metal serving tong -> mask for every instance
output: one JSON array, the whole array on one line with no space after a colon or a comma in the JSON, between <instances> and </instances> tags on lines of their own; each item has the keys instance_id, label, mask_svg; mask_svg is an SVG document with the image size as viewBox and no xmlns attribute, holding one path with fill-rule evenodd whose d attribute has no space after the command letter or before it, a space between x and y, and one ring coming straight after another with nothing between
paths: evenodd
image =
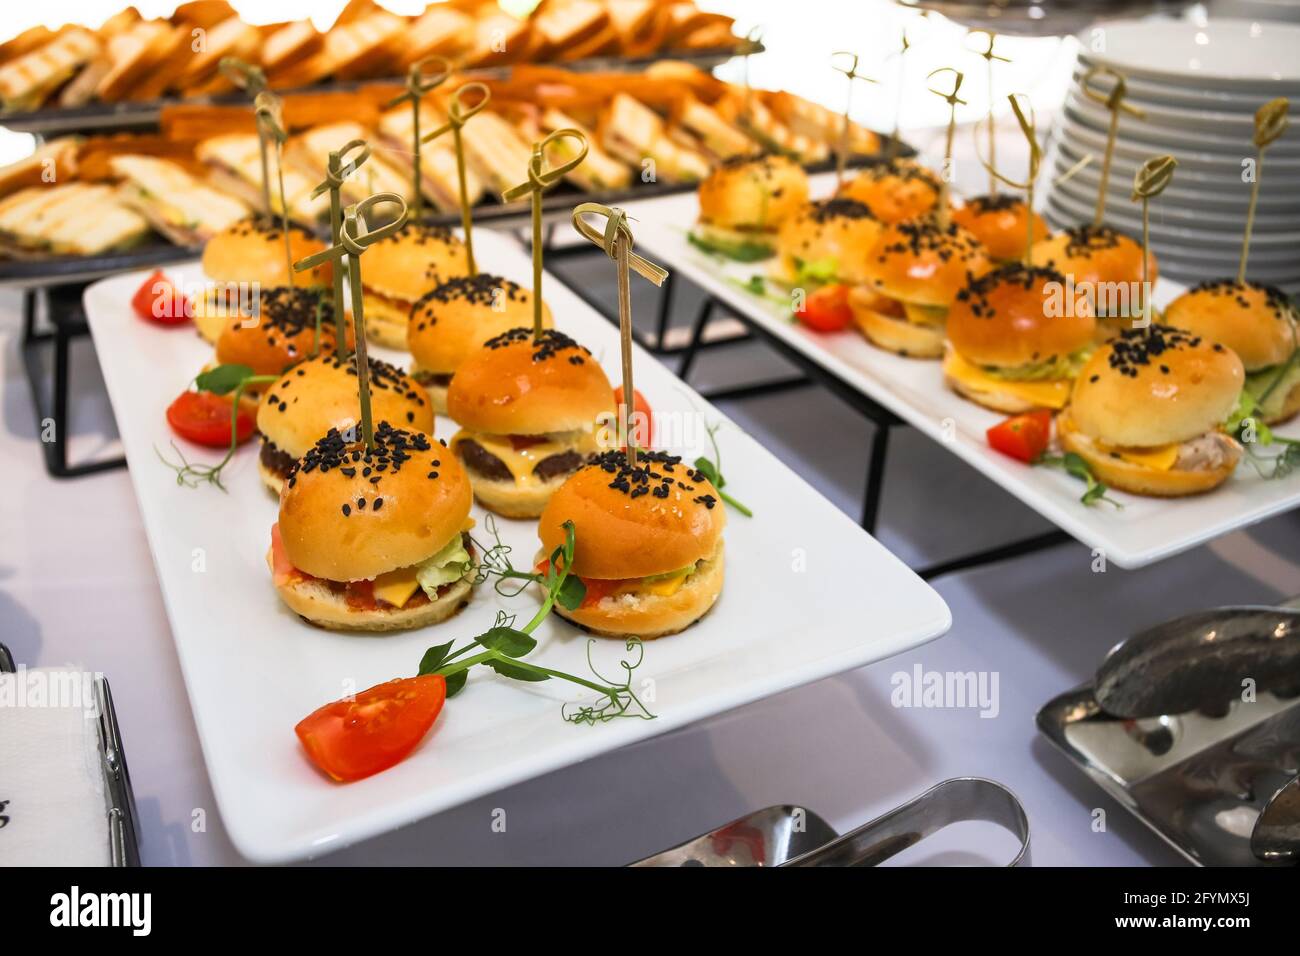
<instances>
[{"instance_id":1,"label":"metal serving tong","mask_svg":"<svg viewBox=\"0 0 1300 956\"><path fill-rule=\"evenodd\" d=\"M951 824L968 821L987 821L1004 827L1020 841L1020 847L1007 866L1029 865L1029 823L1020 802L1010 790L995 781L970 776L945 780L901 806L841 836L818 815L801 807L785 805L767 807L632 865L643 866L875 866Z\"/></svg>"}]
</instances>

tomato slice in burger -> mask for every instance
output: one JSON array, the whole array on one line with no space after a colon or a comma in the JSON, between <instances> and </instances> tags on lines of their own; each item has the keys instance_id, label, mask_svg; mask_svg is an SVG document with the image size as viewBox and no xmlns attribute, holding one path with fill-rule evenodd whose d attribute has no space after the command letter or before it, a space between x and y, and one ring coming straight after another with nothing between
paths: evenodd
<instances>
[{"instance_id":1,"label":"tomato slice in burger","mask_svg":"<svg viewBox=\"0 0 1300 956\"><path fill-rule=\"evenodd\" d=\"M416 677L392 680L366 690L352 699L339 700L321 707L296 725L295 731L311 761L323 772L336 781L347 782L362 779L392 767L406 757L426 735L442 709L446 695L446 680L440 675L425 675Z\"/></svg>"},{"instance_id":2,"label":"tomato slice in burger","mask_svg":"<svg viewBox=\"0 0 1300 956\"><path fill-rule=\"evenodd\" d=\"M795 312L796 320L817 332L837 332L846 329L853 321L853 314L849 302L849 286L842 284L832 284L818 289L806 298L803 309Z\"/></svg>"},{"instance_id":3,"label":"tomato slice in burger","mask_svg":"<svg viewBox=\"0 0 1300 956\"><path fill-rule=\"evenodd\" d=\"M161 270L156 270L141 285L132 298L132 306L137 315L144 320L165 325L177 325L185 322L191 317L192 311L188 301L181 291L165 275Z\"/></svg>"},{"instance_id":4,"label":"tomato slice in burger","mask_svg":"<svg viewBox=\"0 0 1300 956\"><path fill-rule=\"evenodd\" d=\"M1050 441L1053 413L1049 410L1041 409L1011 417L988 429L986 434L989 445L999 452L1026 463L1033 463L1045 452Z\"/></svg>"},{"instance_id":5,"label":"tomato slice in burger","mask_svg":"<svg viewBox=\"0 0 1300 956\"><path fill-rule=\"evenodd\" d=\"M639 390L633 389L632 416L632 436L638 448L652 448L654 431L653 426L653 412L647 400ZM614 388L614 400L616 408L624 404L623 388L620 384Z\"/></svg>"},{"instance_id":6,"label":"tomato slice in burger","mask_svg":"<svg viewBox=\"0 0 1300 956\"><path fill-rule=\"evenodd\" d=\"M228 448L231 438L231 399L209 392L185 391L166 409L167 420L174 431L184 439L207 447ZM236 443L242 443L252 435L255 425L252 415L241 409L235 419Z\"/></svg>"}]
</instances>

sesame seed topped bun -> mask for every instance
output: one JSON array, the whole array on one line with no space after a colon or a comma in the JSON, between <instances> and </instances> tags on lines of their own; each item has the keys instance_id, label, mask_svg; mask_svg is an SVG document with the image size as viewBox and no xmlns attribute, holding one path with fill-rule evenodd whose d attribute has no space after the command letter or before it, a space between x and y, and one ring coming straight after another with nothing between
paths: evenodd
<instances>
[{"instance_id":1,"label":"sesame seed topped bun","mask_svg":"<svg viewBox=\"0 0 1300 956\"><path fill-rule=\"evenodd\" d=\"M895 300L921 306L948 307L971 278L981 276L993 267L983 248L971 234L952 221L944 228L931 216L898 222L886 227L866 256L865 266L867 282L874 290Z\"/></svg>"},{"instance_id":2,"label":"sesame seed topped bun","mask_svg":"<svg viewBox=\"0 0 1300 956\"><path fill-rule=\"evenodd\" d=\"M790 284L802 282L807 269L814 278L856 284L864 281L866 250L871 248L884 228L866 205L851 199L835 198L806 204L780 226L777 243L777 259L771 269L774 278Z\"/></svg>"},{"instance_id":3,"label":"sesame seed topped bun","mask_svg":"<svg viewBox=\"0 0 1300 956\"><path fill-rule=\"evenodd\" d=\"M585 580L588 596L575 611L556 605L557 612L587 630L607 636L653 638L679 632L704 615L718 599L724 579L723 539L725 513L717 494L706 478L675 457L661 452L639 452L636 469L629 467L624 451L608 451L574 474L551 498L538 525L544 559L565 542L564 522L571 521L576 529L572 573Z\"/></svg>"},{"instance_id":4,"label":"sesame seed topped bun","mask_svg":"<svg viewBox=\"0 0 1300 956\"><path fill-rule=\"evenodd\" d=\"M263 289L258 301L258 316L235 316L226 319L215 348L217 364L235 364L248 366L256 375L278 375L309 356L315 343L317 314L319 309L321 325L321 351L330 351L334 348L336 329L332 304L315 290L280 286Z\"/></svg>"},{"instance_id":5,"label":"sesame seed topped bun","mask_svg":"<svg viewBox=\"0 0 1300 956\"><path fill-rule=\"evenodd\" d=\"M1239 283L1231 280L1217 280L1203 283L1177 297L1165 310L1162 320L1167 324L1193 333L1231 348L1239 357L1248 373L1286 361L1296 349L1296 314L1286 294L1277 288L1254 282Z\"/></svg>"},{"instance_id":6,"label":"sesame seed topped bun","mask_svg":"<svg viewBox=\"0 0 1300 956\"><path fill-rule=\"evenodd\" d=\"M1108 445L1150 447L1183 442L1219 428L1236 407L1245 377L1241 361L1230 349L1191 333L1154 323L1149 328L1128 330L1097 350L1078 374L1071 400L1072 416L1080 431Z\"/></svg>"},{"instance_id":7,"label":"sesame seed topped bun","mask_svg":"<svg viewBox=\"0 0 1300 956\"><path fill-rule=\"evenodd\" d=\"M212 237L204 247L202 266L206 278L217 284L256 283L264 289L289 285L283 237L279 220L263 217L243 218ZM218 299L221 290L215 290L194 302L194 318L198 332L207 341L215 343L229 316ZM293 262L325 249L324 244L302 225L290 223L290 252ZM328 286L331 281L330 267L326 264L303 273L294 273L293 284L303 286Z\"/></svg>"},{"instance_id":8,"label":"sesame seed topped bun","mask_svg":"<svg viewBox=\"0 0 1300 956\"><path fill-rule=\"evenodd\" d=\"M1012 368L1031 365L1070 355L1090 345L1095 334L1095 322L1089 301L1080 295L1073 303L1058 303L1055 298L1065 283L1063 277L1053 270L1011 263L986 274L959 291L948 315L947 334L953 348L967 360L985 366Z\"/></svg>"},{"instance_id":9,"label":"sesame seed topped bun","mask_svg":"<svg viewBox=\"0 0 1300 956\"><path fill-rule=\"evenodd\" d=\"M737 157L719 164L701 183L699 189L700 223L726 230L748 231L773 230L798 210L808 199L809 185L806 173L798 163L784 156L770 155L759 157Z\"/></svg>"},{"instance_id":10,"label":"sesame seed topped bun","mask_svg":"<svg viewBox=\"0 0 1300 956\"><path fill-rule=\"evenodd\" d=\"M1048 237L1049 230L1045 222L1037 213L1031 212L1022 198L1009 194L973 197L952 213L953 220L972 234L981 242L992 259L1004 261L1018 260L1023 257L1028 239L1029 218L1033 220L1033 235L1035 243Z\"/></svg>"},{"instance_id":11,"label":"sesame seed topped bun","mask_svg":"<svg viewBox=\"0 0 1300 956\"><path fill-rule=\"evenodd\" d=\"M1098 337L1104 340L1133 325L1132 317L1142 314L1142 247L1136 241L1108 226L1086 224L1066 229L1034 245L1029 252L1033 265L1050 267L1071 279L1074 285L1092 297L1098 321ZM1154 284L1159 275L1154 254L1148 253L1149 281Z\"/></svg>"},{"instance_id":12,"label":"sesame seed topped bun","mask_svg":"<svg viewBox=\"0 0 1300 956\"><path fill-rule=\"evenodd\" d=\"M338 582L370 580L397 569L417 565L438 553L463 529L471 507L471 488L463 469L446 448L423 433L403 430L381 421L375 428L373 452L352 434L333 430L319 440L292 468L280 501L279 528L285 551L294 568L315 577Z\"/></svg>"},{"instance_id":13,"label":"sesame seed topped bun","mask_svg":"<svg viewBox=\"0 0 1300 956\"><path fill-rule=\"evenodd\" d=\"M364 313L367 338L386 347L405 350L408 321L413 304L429 290L454 277L466 275L468 262L464 244L447 228L408 222L402 229L368 247L362 272Z\"/></svg>"},{"instance_id":14,"label":"sesame seed topped bun","mask_svg":"<svg viewBox=\"0 0 1300 956\"><path fill-rule=\"evenodd\" d=\"M303 362L287 372L265 392L257 411L257 425L262 441L258 470L268 487L278 493L293 464L330 430L345 432L360 421L356 356L354 352L346 361L329 352ZM432 435L434 431L434 413L425 389L401 370L379 359L368 359L372 414L375 419L400 423L403 428Z\"/></svg>"},{"instance_id":15,"label":"sesame seed topped bun","mask_svg":"<svg viewBox=\"0 0 1300 956\"><path fill-rule=\"evenodd\" d=\"M933 173L919 164L909 160L897 160L869 167L845 183L838 193L840 197L857 200L867 205L881 222L893 223L926 215L936 207L941 193L941 183Z\"/></svg>"},{"instance_id":16,"label":"sesame seed topped bun","mask_svg":"<svg viewBox=\"0 0 1300 956\"><path fill-rule=\"evenodd\" d=\"M452 376L464 361L488 340L513 328L532 325L532 293L513 281L485 273L452 279L424 294L411 310L406 343L412 355L412 374L427 386L439 413L446 412L446 391ZM543 303L543 323L546 328L554 324L549 308Z\"/></svg>"}]
</instances>

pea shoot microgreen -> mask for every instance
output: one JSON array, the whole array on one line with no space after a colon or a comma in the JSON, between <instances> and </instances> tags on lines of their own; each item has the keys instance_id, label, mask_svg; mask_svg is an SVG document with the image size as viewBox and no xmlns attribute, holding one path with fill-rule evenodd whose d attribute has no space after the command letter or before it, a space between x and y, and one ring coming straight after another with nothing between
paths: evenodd
<instances>
[{"instance_id":1,"label":"pea shoot microgreen","mask_svg":"<svg viewBox=\"0 0 1300 956\"><path fill-rule=\"evenodd\" d=\"M1034 463L1039 465L1060 468L1072 476L1085 482L1086 488L1079 500L1085 505L1090 506L1103 501L1117 508L1124 507L1121 503L1107 496L1108 487L1094 475L1086 460L1075 452L1067 452L1062 455L1041 455Z\"/></svg>"},{"instance_id":2,"label":"pea shoot microgreen","mask_svg":"<svg viewBox=\"0 0 1300 956\"><path fill-rule=\"evenodd\" d=\"M1262 421L1257 418L1260 403L1267 399L1267 391L1257 399L1243 391L1239 399L1237 408L1223 427L1238 440L1252 466L1262 478L1269 480L1285 478L1300 467L1300 440L1278 436ZM1262 455L1255 451L1256 446L1274 446L1281 446L1276 455Z\"/></svg>"},{"instance_id":3,"label":"pea shoot microgreen","mask_svg":"<svg viewBox=\"0 0 1300 956\"><path fill-rule=\"evenodd\" d=\"M441 674L446 680L449 699L464 689L470 669L481 664L507 679L536 683L554 678L571 682L599 694L597 703L562 707L562 715L569 723L593 725L620 717L655 718L631 687L633 673L644 657L641 641L629 638L625 647L636 659L619 661L626 675L623 683L612 682L596 671L591 659L591 639L587 650L588 662L596 681L521 660L538 646L532 634L557 603L570 610L578 608L586 594L580 579L569 574L575 547L574 523L565 521L565 543L552 551L543 570L533 574L515 570L509 562L509 548L501 543L493 521L487 524L497 543L485 550L476 582L495 575L498 585L507 580L523 582L517 590L502 593L518 594L531 581L541 585L546 596L534 616L520 628L515 628L515 616L499 610L492 627L457 649L452 641L427 649L419 665L419 675Z\"/></svg>"},{"instance_id":4,"label":"pea shoot microgreen","mask_svg":"<svg viewBox=\"0 0 1300 956\"><path fill-rule=\"evenodd\" d=\"M222 364L201 373L193 381L197 391L221 395L233 394L231 401L231 431L230 444L224 457L217 464L190 463L174 441L170 442L180 459L180 465L170 461L155 447L155 451L161 461L176 473L178 486L194 488L205 482L225 491L221 478L221 472L234 456L238 443L237 434L240 400L246 388L261 384L269 384L278 380L279 376L269 375L254 375L250 367L237 364Z\"/></svg>"},{"instance_id":5,"label":"pea shoot microgreen","mask_svg":"<svg viewBox=\"0 0 1300 956\"><path fill-rule=\"evenodd\" d=\"M721 454L715 435L720 425L715 424L706 428L713 450L714 460L702 456L696 459L694 464L697 471L701 472L714 486L722 500L747 517L752 517L753 513L748 507L722 490L727 482L721 471Z\"/></svg>"}]
</instances>

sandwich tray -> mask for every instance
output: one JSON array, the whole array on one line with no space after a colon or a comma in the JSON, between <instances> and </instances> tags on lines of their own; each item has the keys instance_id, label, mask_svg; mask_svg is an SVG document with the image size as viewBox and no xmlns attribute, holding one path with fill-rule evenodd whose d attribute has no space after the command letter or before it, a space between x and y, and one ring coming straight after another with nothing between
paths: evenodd
<instances>
[{"instance_id":1,"label":"sandwich tray","mask_svg":"<svg viewBox=\"0 0 1300 956\"><path fill-rule=\"evenodd\" d=\"M0 125L16 132L61 135L80 132L105 132L156 127L164 108L174 105L226 105L249 102L242 92L217 96L169 97L147 102L94 103L78 107L41 109L0 114ZM645 58L605 57L537 64L541 66L556 66L579 72L635 72L663 59L682 61L707 70L726 62L742 52L738 47L699 51L667 51ZM399 76L347 81L333 81L294 88L276 89L277 94L348 92L371 86L402 86L406 77ZM463 76L472 79L507 77L512 66L505 66L467 70ZM764 51L761 42L752 48L753 55Z\"/></svg>"},{"instance_id":2,"label":"sandwich tray","mask_svg":"<svg viewBox=\"0 0 1300 956\"><path fill-rule=\"evenodd\" d=\"M1300 473L1276 480L1264 480L1244 460L1231 480L1207 494L1179 499L1144 498L1111 490L1121 509L1103 502L1087 507L1079 501L1083 484L1058 470L1024 465L989 448L984 432L1007 416L962 399L945 385L939 362L907 359L873 347L856 329L834 334L815 333L793 322L788 308L743 288L752 277L766 273L766 263L734 263L699 250L688 241L688 232L698 217L698 202L694 192L629 205L627 214L635 219L639 247L679 277L689 279L752 327L801 354L847 386L875 402L936 441L1064 531L1123 569L1137 569L1300 506ZM1153 294L1156 307L1164 306L1185 288L1161 278ZM813 178L813 196L829 195L835 182L833 174ZM1300 438L1300 421L1273 429L1282 436ZM1235 270L1235 262L1224 262L1220 271L1226 275Z\"/></svg>"},{"instance_id":3,"label":"sandwich tray","mask_svg":"<svg viewBox=\"0 0 1300 956\"><path fill-rule=\"evenodd\" d=\"M94 279L126 271L149 268L176 263L200 255L201 248L175 246L155 237L146 245L123 251L89 256L63 256L40 258L0 258L0 286L38 287ZM634 182L624 189L587 192L565 181L543 195L543 212L549 219L565 214L577 203L589 201L612 205L622 205L638 200L694 192L699 184L691 182ZM528 225L531 208L526 200L507 204L494 198L473 207L475 224L498 229L514 229ZM460 226L460 211L424 215L423 221L434 226ZM873 165L883 161L879 155L860 154L850 157L846 165L851 168ZM833 159L806 166L814 174L834 169ZM908 157L915 155L915 150L904 141L898 148L898 155ZM328 224L322 222L310 226L322 239L328 234Z\"/></svg>"},{"instance_id":4,"label":"sandwich tray","mask_svg":"<svg viewBox=\"0 0 1300 956\"><path fill-rule=\"evenodd\" d=\"M229 836L246 858L267 864L318 855L533 777L787 689L905 651L945 633L952 619L942 599L889 552L732 422L638 349L636 385L653 406L662 446L689 459L712 454L703 426L715 424L729 489L755 511L752 519L729 510L726 529L727 581L715 608L685 633L647 643L636 679L650 681L654 720L625 719L587 728L562 721L561 704L584 699L556 681L527 685L474 675L413 755L390 770L354 784L333 785L308 764L292 731L297 721L328 701L399 676L413 675L427 646L482 633L500 610L529 616L538 603L531 593L504 599L486 584L459 615L435 627L380 638L333 633L307 625L281 605L264 562L277 503L258 480L256 447L243 447L222 476L228 490L180 488L157 454L175 455L163 410L212 354L190 328L152 328L133 315L128 302L142 278L138 273L100 281L85 292L86 311L120 431L211 782ZM618 331L559 282L548 277L543 293L563 329L590 347L613 381L618 381ZM575 673L587 672L588 637L554 616L539 627L536 662ZM529 285L532 261L509 236L481 230L475 248L483 267ZM534 523L498 519L500 536L520 562L530 561L537 547ZM601 640L590 647L597 668L615 673L625 645ZM201 278L197 263L168 270L181 283ZM486 536L483 511L475 505L476 537ZM374 355L405 363L409 357L374 348ZM439 418L436 434L450 438L454 425ZM187 447L190 460L220 457Z\"/></svg>"}]
</instances>

